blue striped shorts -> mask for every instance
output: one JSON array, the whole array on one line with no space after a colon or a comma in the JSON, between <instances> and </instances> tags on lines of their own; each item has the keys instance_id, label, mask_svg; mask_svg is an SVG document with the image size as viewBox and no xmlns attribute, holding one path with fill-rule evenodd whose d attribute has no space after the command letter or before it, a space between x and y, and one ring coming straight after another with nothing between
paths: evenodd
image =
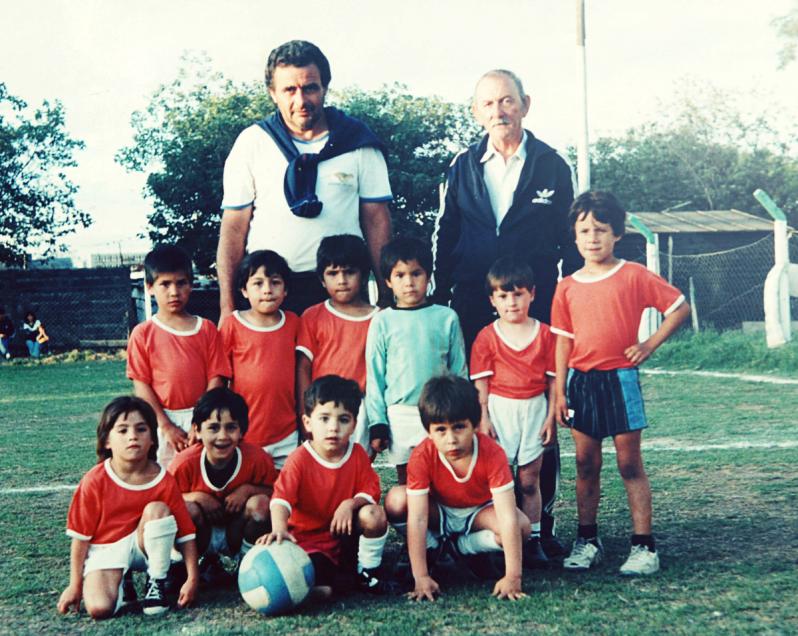
<instances>
[{"instance_id":1,"label":"blue striped shorts","mask_svg":"<svg viewBox=\"0 0 798 636\"><path fill-rule=\"evenodd\" d=\"M634 367L602 371L597 369L585 372L570 368L567 380L567 399L569 407L574 413L571 425L576 430L598 440L619 434L643 429L647 427L638 369Z\"/></svg>"}]
</instances>

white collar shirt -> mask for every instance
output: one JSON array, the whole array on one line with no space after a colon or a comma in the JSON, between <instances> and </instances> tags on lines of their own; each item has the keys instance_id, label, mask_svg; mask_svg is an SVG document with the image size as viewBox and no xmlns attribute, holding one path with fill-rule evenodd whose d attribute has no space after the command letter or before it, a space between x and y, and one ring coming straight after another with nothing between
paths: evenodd
<instances>
[{"instance_id":1,"label":"white collar shirt","mask_svg":"<svg viewBox=\"0 0 798 636\"><path fill-rule=\"evenodd\" d=\"M525 130L519 145L515 153L505 160L489 141L487 150L480 160L483 165L483 176L488 192L493 212L496 219L497 229L512 204L514 194L519 181L521 172L527 156L526 146L527 134Z\"/></svg>"}]
</instances>

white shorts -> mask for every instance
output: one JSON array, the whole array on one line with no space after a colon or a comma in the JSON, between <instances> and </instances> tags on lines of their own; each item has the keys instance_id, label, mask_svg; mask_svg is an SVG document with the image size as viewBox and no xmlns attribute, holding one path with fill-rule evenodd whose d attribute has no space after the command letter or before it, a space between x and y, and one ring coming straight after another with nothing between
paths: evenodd
<instances>
[{"instance_id":1,"label":"white shorts","mask_svg":"<svg viewBox=\"0 0 798 636\"><path fill-rule=\"evenodd\" d=\"M84 563L83 577L90 572L100 570L121 569L125 574L129 569L138 570L145 570L147 566L147 560L145 555L138 544L136 529L131 534L111 544L90 544L86 559Z\"/></svg>"},{"instance_id":2,"label":"white shorts","mask_svg":"<svg viewBox=\"0 0 798 636\"><path fill-rule=\"evenodd\" d=\"M263 446L263 450L267 452L272 458L276 469L281 470L289 454L297 448L299 441L298 432L294 431L283 439L269 445Z\"/></svg>"},{"instance_id":3,"label":"white shorts","mask_svg":"<svg viewBox=\"0 0 798 636\"><path fill-rule=\"evenodd\" d=\"M191 430L192 422L193 408L174 410L164 409L164 412L175 425L188 434ZM158 443L157 460L160 465L167 469L176 454L175 449L164 439L160 427L158 429Z\"/></svg>"},{"instance_id":4,"label":"white shorts","mask_svg":"<svg viewBox=\"0 0 798 636\"><path fill-rule=\"evenodd\" d=\"M395 465L406 465L413 450L427 437L427 433L423 426L417 406L413 406L397 404L388 407L387 412L389 423L391 439L391 446L385 457L386 461Z\"/></svg>"},{"instance_id":5,"label":"white shorts","mask_svg":"<svg viewBox=\"0 0 798 636\"><path fill-rule=\"evenodd\" d=\"M433 532L438 538L462 535L470 533L475 518L480 511L488 507L493 506L493 501L477 506L465 508L453 508L437 503L440 519L440 526L437 533Z\"/></svg>"},{"instance_id":6,"label":"white shorts","mask_svg":"<svg viewBox=\"0 0 798 636\"><path fill-rule=\"evenodd\" d=\"M511 465L523 466L537 459L544 451L540 433L546 418L548 406L546 396L542 394L526 399L513 399L491 394L488 398L488 408L490 417L498 437L498 442L505 452Z\"/></svg>"}]
</instances>

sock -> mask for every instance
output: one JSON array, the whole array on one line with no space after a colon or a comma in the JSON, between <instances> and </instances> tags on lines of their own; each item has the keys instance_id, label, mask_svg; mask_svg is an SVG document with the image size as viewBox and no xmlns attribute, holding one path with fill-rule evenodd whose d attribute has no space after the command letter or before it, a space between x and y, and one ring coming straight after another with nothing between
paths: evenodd
<instances>
[{"instance_id":1,"label":"sock","mask_svg":"<svg viewBox=\"0 0 798 636\"><path fill-rule=\"evenodd\" d=\"M460 536L457 541L457 548L460 553L464 555L471 555L493 551L501 551L502 549L496 541L494 532L490 530L480 530Z\"/></svg>"},{"instance_id":2,"label":"sock","mask_svg":"<svg viewBox=\"0 0 798 636\"><path fill-rule=\"evenodd\" d=\"M403 537L407 537L407 522L399 522L391 524L394 529L397 533Z\"/></svg>"},{"instance_id":3,"label":"sock","mask_svg":"<svg viewBox=\"0 0 798 636\"><path fill-rule=\"evenodd\" d=\"M531 529L529 537L531 539L540 539L541 535L541 522L531 523Z\"/></svg>"},{"instance_id":4,"label":"sock","mask_svg":"<svg viewBox=\"0 0 798 636\"><path fill-rule=\"evenodd\" d=\"M359 536L358 551L357 555L358 561L357 570L359 574L365 569L373 569L378 567L381 563L383 551L388 535L387 531L380 537L369 538L363 535Z\"/></svg>"},{"instance_id":5,"label":"sock","mask_svg":"<svg viewBox=\"0 0 798 636\"><path fill-rule=\"evenodd\" d=\"M245 556L253 546L254 545L245 539L243 539L239 553L240 553L241 557Z\"/></svg>"},{"instance_id":6,"label":"sock","mask_svg":"<svg viewBox=\"0 0 798 636\"><path fill-rule=\"evenodd\" d=\"M583 525L579 524L578 527L578 537L585 539L589 542L596 544L598 535L597 524Z\"/></svg>"},{"instance_id":7,"label":"sock","mask_svg":"<svg viewBox=\"0 0 798 636\"><path fill-rule=\"evenodd\" d=\"M633 534L631 538L631 545L634 546L640 545L641 546L645 546L651 553L656 552L655 543L653 535L649 535Z\"/></svg>"},{"instance_id":8,"label":"sock","mask_svg":"<svg viewBox=\"0 0 798 636\"><path fill-rule=\"evenodd\" d=\"M144 524L143 535L144 550L146 554L148 567L147 571L149 576L154 579L162 579L166 577L170 564L170 555L178 529L174 516L171 515L149 521Z\"/></svg>"}]
</instances>

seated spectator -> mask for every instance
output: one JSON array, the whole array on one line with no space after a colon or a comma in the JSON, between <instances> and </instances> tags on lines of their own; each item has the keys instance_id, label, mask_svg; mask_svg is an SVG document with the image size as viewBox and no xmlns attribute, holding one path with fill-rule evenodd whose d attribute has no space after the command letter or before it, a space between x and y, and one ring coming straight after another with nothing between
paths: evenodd
<instances>
[{"instance_id":1,"label":"seated spectator","mask_svg":"<svg viewBox=\"0 0 798 636\"><path fill-rule=\"evenodd\" d=\"M30 357L35 358L39 358L42 352L43 345L49 341L49 337L46 333L42 324L33 311L28 311L22 324L22 332Z\"/></svg>"},{"instance_id":2,"label":"seated spectator","mask_svg":"<svg viewBox=\"0 0 798 636\"><path fill-rule=\"evenodd\" d=\"M4 306L0 306L0 356L9 359L11 358L10 347L10 341L15 331L13 323L10 317L6 314Z\"/></svg>"}]
</instances>

